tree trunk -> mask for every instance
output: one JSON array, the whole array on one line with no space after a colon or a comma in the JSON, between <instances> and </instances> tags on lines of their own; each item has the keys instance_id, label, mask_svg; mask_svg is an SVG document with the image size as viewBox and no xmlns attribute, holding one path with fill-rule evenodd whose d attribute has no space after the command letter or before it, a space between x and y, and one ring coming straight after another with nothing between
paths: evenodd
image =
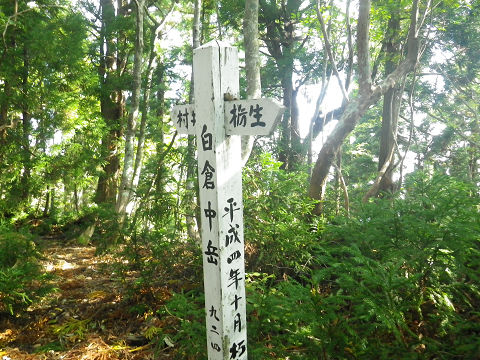
<instances>
[{"instance_id":1,"label":"tree trunk","mask_svg":"<svg viewBox=\"0 0 480 360\"><path fill-rule=\"evenodd\" d=\"M418 1L415 0L412 6L410 27L407 44L408 51L405 59L378 85L372 86L369 47L369 29L371 0L360 0L357 27L357 61L359 89L358 94L355 98L351 98L347 103L345 110L336 126L327 139L321 150L314 167L310 183L309 192L310 197L319 201L313 213L317 215L321 213L321 201L324 195L323 188L326 183L329 172L336 155L346 137L354 128L357 122L374 103L389 90L398 84L400 80L415 68L419 55L417 22L418 14Z\"/></svg>"},{"instance_id":2,"label":"tree trunk","mask_svg":"<svg viewBox=\"0 0 480 360\"><path fill-rule=\"evenodd\" d=\"M139 112L140 94L142 82L142 70L144 42L143 37L144 15L144 4L145 0L136 0L137 15L136 18L136 36L134 56L133 81L131 107L128 118L125 141L125 152L123 169L120 188L116 206L116 210L121 219L120 223L123 223L122 219L126 213L126 208L130 200L131 193L134 176L134 172L135 142L138 116Z\"/></svg>"},{"instance_id":3,"label":"tree trunk","mask_svg":"<svg viewBox=\"0 0 480 360\"><path fill-rule=\"evenodd\" d=\"M246 0L245 5L245 16L243 24L243 29L245 53L245 65L247 84L247 98L252 99L259 99L261 95L260 57L259 48L258 23L259 0Z\"/></svg>"},{"instance_id":4,"label":"tree trunk","mask_svg":"<svg viewBox=\"0 0 480 360\"><path fill-rule=\"evenodd\" d=\"M334 129L325 142L319 154L313 169L309 189L309 195L312 199L323 200L323 191L330 169L338 151L347 135L353 130L357 122L363 115L371 104L379 99L372 96L364 96L360 95L356 98L350 100L344 113ZM318 216L321 212L321 204L319 203L314 211Z\"/></svg>"},{"instance_id":5,"label":"tree trunk","mask_svg":"<svg viewBox=\"0 0 480 360\"><path fill-rule=\"evenodd\" d=\"M245 5L245 15L243 23L243 29L245 53L245 65L247 84L247 99L257 99L261 98L261 87L260 64L259 42L258 29L258 22L259 0L246 0ZM241 140L242 164L245 165L251 153L254 142L254 136L243 136Z\"/></svg>"},{"instance_id":6,"label":"tree trunk","mask_svg":"<svg viewBox=\"0 0 480 360\"><path fill-rule=\"evenodd\" d=\"M31 159L30 145L31 123L31 115L29 109L29 101L28 97L29 91L29 65L30 67L28 51L26 45L24 45L23 52L23 57L22 90L23 95L22 112L22 136L23 158L23 171L21 181L21 198L22 202L27 202L30 194Z\"/></svg>"},{"instance_id":7,"label":"tree trunk","mask_svg":"<svg viewBox=\"0 0 480 360\"><path fill-rule=\"evenodd\" d=\"M288 163L289 170L293 170L297 169L303 162L303 150L301 138L299 128L299 111L297 103L298 88L294 90L292 90L290 118L290 152L289 156Z\"/></svg>"},{"instance_id":8,"label":"tree trunk","mask_svg":"<svg viewBox=\"0 0 480 360\"><path fill-rule=\"evenodd\" d=\"M185 219L186 221L187 231L188 237L200 245L201 241L199 233L200 224L201 224L197 209L198 205L198 190L196 185L197 169L195 158L195 135L188 135L187 150L186 162L187 160L186 183L187 195L185 198L187 210ZM194 16L192 28L192 51L201 45L201 16L202 0L195 0L194 9ZM193 67L192 70L189 97L189 103L193 103L195 101L194 96L194 80Z\"/></svg>"},{"instance_id":9,"label":"tree trunk","mask_svg":"<svg viewBox=\"0 0 480 360\"><path fill-rule=\"evenodd\" d=\"M45 219L48 215L48 214L50 207L50 189L49 185L47 185L45 199L44 209L42 215Z\"/></svg>"},{"instance_id":10,"label":"tree trunk","mask_svg":"<svg viewBox=\"0 0 480 360\"><path fill-rule=\"evenodd\" d=\"M155 47L155 40L157 37L158 26L155 30L151 29L152 32L150 42L150 49L151 47L149 58L146 74L144 93L142 101L142 112L138 138L137 149L135 157L135 161L132 185L130 186L129 201L132 199L139 183L141 173L141 169L143 161L145 137L145 132L147 123L148 115L150 111L150 105L153 70L153 64L156 56Z\"/></svg>"},{"instance_id":11,"label":"tree trunk","mask_svg":"<svg viewBox=\"0 0 480 360\"><path fill-rule=\"evenodd\" d=\"M121 137L121 120L124 114L125 99L123 93L115 84L115 78L120 75L122 63L117 52L114 27L115 19L115 8L112 0L100 0L102 20L100 34L100 65L98 71L99 79L101 86L100 104L101 108L101 113L108 129L108 132L102 140L102 147L104 152L105 160L102 170L99 176L95 198L96 204L105 203L115 204L116 200L118 175L120 167L118 151L118 141Z\"/></svg>"},{"instance_id":12,"label":"tree trunk","mask_svg":"<svg viewBox=\"0 0 480 360\"><path fill-rule=\"evenodd\" d=\"M397 135L398 119L401 104L403 88L402 86L395 86L388 90L384 96L382 116L382 123L380 143L379 160L378 169L379 171L386 166L385 172L381 178L378 188L375 192L374 196L381 192L394 192L393 174L394 168L394 154ZM385 77L394 71L397 62L395 59L400 49L400 41L396 38L400 30L400 19L398 13L393 12L389 21L387 33L387 40L385 46L386 55L385 72Z\"/></svg>"},{"instance_id":13,"label":"tree trunk","mask_svg":"<svg viewBox=\"0 0 480 360\"><path fill-rule=\"evenodd\" d=\"M301 38L297 36L295 27L298 21L301 5L305 2L298 0L281 1L278 8L276 5L267 6L262 3L262 15L261 20L266 29L264 40L270 54L275 61L282 88L283 96L283 105L287 107L279 127L280 137L278 147L278 160L282 162L281 169L294 169L297 164L298 160L302 158L298 149L301 148L298 126L298 117L292 108L295 104L293 82L294 59L296 54L301 48L295 46Z\"/></svg>"},{"instance_id":14,"label":"tree trunk","mask_svg":"<svg viewBox=\"0 0 480 360\"><path fill-rule=\"evenodd\" d=\"M9 125L7 120L8 116L9 102L8 100L10 96L11 91L9 80L5 80L3 84L3 94L0 95L0 146L6 144L6 130ZM1 155L0 157L0 163L1 161Z\"/></svg>"},{"instance_id":15,"label":"tree trunk","mask_svg":"<svg viewBox=\"0 0 480 360\"><path fill-rule=\"evenodd\" d=\"M283 74L281 81L283 96L283 105L285 106L286 110L281 121L280 126L279 161L282 162L281 169L289 170L289 160L291 157L291 131L290 126L291 110L293 87L292 81L293 73L293 63L289 66L279 67L280 72ZM280 59L277 64L281 61Z\"/></svg>"},{"instance_id":16,"label":"tree trunk","mask_svg":"<svg viewBox=\"0 0 480 360\"><path fill-rule=\"evenodd\" d=\"M74 181L74 190L73 188L74 196L74 209L77 214L79 213L79 201L78 190L77 183L78 182Z\"/></svg>"},{"instance_id":17,"label":"tree trunk","mask_svg":"<svg viewBox=\"0 0 480 360\"><path fill-rule=\"evenodd\" d=\"M102 166L102 170L99 176L95 197L95 201L97 204L106 203L114 204L116 199L117 189L117 183L120 167L120 163L118 153L118 147L117 143L119 138L121 137L121 133L119 129L112 129L102 141L102 147L106 152L105 161L105 165ZM101 113L105 116L104 112Z\"/></svg>"}]
</instances>

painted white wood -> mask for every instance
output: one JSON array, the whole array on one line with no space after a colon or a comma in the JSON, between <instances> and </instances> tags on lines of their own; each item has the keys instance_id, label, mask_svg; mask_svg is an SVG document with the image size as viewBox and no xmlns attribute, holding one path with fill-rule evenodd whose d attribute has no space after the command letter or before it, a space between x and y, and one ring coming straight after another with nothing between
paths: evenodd
<instances>
[{"instance_id":1,"label":"painted white wood","mask_svg":"<svg viewBox=\"0 0 480 360\"><path fill-rule=\"evenodd\" d=\"M245 283L243 209L242 190L241 135L266 135L270 134L283 113L284 107L269 99L224 101L225 94L238 98L239 88L239 77L238 56L236 48L214 41L194 50L193 64L195 104L173 106L171 117L178 132L184 134L195 134L197 138L198 156L198 176L200 192L201 229L205 295L208 360L247 360L246 306Z\"/></svg>"},{"instance_id":2,"label":"painted white wood","mask_svg":"<svg viewBox=\"0 0 480 360\"><path fill-rule=\"evenodd\" d=\"M284 106L271 99L257 99L255 100L240 100L226 101L224 110L226 130L227 135L235 134L236 135L270 135L281 118L285 109Z\"/></svg>"},{"instance_id":3,"label":"painted white wood","mask_svg":"<svg viewBox=\"0 0 480 360\"><path fill-rule=\"evenodd\" d=\"M224 101L224 122L227 135L243 135L266 136L271 135L277 124L281 120L285 107L272 99L265 99ZM195 108L192 103L187 105L178 105L174 106L171 112L171 117L175 127L179 133L192 135L196 134L196 129L197 119Z\"/></svg>"},{"instance_id":4,"label":"painted white wood","mask_svg":"<svg viewBox=\"0 0 480 360\"><path fill-rule=\"evenodd\" d=\"M224 116L224 93L238 94L239 90L237 49L214 42L211 42L195 50L193 67L197 141L198 147L198 175L200 191L200 202L202 221L202 236L208 356L210 360L230 359L247 360L247 353L245 282L243 227L242 183L240 161L240 136L226 136Z\"/></svg>"},{"instance_id":5,"label":"painted white wood","mask_svg":"<svg viewBox=\"0 0 480 360\"><path fill-rule=\"evenodd\" d=\"M196 118L195 109L193 104L188 104L186 105L175 105L172 109L171 114L171 118L178 133L183 134L196 135Z\"/></svg>"}]
</instances>

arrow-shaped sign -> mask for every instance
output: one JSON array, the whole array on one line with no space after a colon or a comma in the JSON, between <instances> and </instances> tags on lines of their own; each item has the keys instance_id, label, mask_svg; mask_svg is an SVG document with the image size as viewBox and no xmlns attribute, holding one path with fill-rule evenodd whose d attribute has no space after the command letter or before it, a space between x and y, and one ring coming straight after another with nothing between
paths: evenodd
<instances>
[{"instance_id":1,"label":"arrow-shaped sign","mask_svg":"<svg viewBox=\"0 0 480 360\"><path fill-rule=\"evenodd\" d=\"M283 114L285 108L274 100L266 98L267 99L225 101L224 109L226 132L227 135L270 135Z\"/></svg>"},{"instance_id":2,"label":"arrow-shaped sign","mask_svg":"<svg viewBox=\"0 0 480 360\"><path fill-rule=\"evenodd\" d=\"M274 130L284 111L285 107L274 100L266 98L267 99L225 101L224 106L224 114L226 130L226 135L270 135ZM171 114L175 127L179 133L193 135L197 134L195 126L197 122L194 103L185 105L177 105L173 107Z\"/></svg>"}]
</instances>

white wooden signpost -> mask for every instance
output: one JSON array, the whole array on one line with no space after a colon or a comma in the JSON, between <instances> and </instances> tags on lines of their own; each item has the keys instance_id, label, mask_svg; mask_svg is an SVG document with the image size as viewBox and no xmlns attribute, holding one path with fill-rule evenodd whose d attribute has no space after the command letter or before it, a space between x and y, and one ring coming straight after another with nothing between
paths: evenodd
<instances>
[{"instance_id":1,"label":"white wooden signpost","mask_svg":"<svg viewBox=\"0 0 480 360\"><path fill-rule=\"evenodd\" d=\"M226 98L235 99L239 94L239 80L238 57L236 48L214 41L194 50L193 66L194 76L194 92L195 104L174 106L171 117L179 133L196 135L198 150L198 172L202 228L201 233L203 258L208 357L209 360L247 360L247 352L245 279L241 159L241 144L240 135L269 135L282 115L284 107L269 99L225 101Z\"/></svg>"}]
</instances>

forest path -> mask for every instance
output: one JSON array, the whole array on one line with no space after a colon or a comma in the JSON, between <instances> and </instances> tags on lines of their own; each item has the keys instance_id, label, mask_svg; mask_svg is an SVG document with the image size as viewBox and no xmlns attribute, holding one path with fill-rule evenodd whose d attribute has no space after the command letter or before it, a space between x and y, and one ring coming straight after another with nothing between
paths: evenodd
<instances>
[{"instance_id":1,"label":"forest path","mask_svg":"<svg viewBox=\"0 0 480 360\"><path fill-rule=\"evenodd\" d=\"M46 239L42 250L44 257L42 264L47 271L54 276L52 284L57 290L16 318L0 316L0 360L51 360L55 359L70 360L107 360L126 359L130 360L145 359L168 359L173 357L167 353L168 349L157 351L154 357L153 346L141 335L150 327L165 325L155 316L148 320L131 310L141 294L135 294L127 299L125 295L126 288L115 276L113 269L114 260L111 255L95 255L96 249L92 246L80 246L73 242L66 243L56 239ZM164 289L164 298L169 298L169 291Z\"/></svg>"}]
</instances>

